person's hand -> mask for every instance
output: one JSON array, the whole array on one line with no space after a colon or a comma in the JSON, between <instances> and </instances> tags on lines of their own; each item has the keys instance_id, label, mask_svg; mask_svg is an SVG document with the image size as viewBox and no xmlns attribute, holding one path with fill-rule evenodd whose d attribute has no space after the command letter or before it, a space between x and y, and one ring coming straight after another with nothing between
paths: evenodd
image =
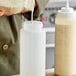
<instances>
[{"instance_id":1,"label":"person's hand","mask_svg":"<svg viewBox=\"0 0 76 76\"><path fill-rule=\"evenodd\" d=\"M0 16L3 16L4 14L4 10L0 10Z\"/></svg>"},{"instance_id":2,"label":"person's hand","mask_svg":"<svg viewBox=\"0 0 76 76\"><path fill-rule=\"evenodd\" d=\"M3 11L5 10L0 10L0 16L9 16L13 14L8 14L10 13Z\"/></svg>"}]
</instances>

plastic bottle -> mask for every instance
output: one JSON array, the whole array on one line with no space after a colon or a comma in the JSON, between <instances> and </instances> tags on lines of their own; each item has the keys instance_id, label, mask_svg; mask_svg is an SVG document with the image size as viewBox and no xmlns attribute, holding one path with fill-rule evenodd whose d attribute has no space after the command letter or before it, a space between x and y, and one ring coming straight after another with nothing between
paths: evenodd
<instances>
[{"instance_id":1,"label":"plastic bottle","mask_svg":"<svg viewBox=\"0 0 76 76\"><path fill-rule=\"evenodd\" d=\"M45 30L43 28L43 24L41 22L35 21L31 22L33 21L26 21L23 26L23 27L20 32L20 75L23 76L45 76L45 50L46 36Z\"/></svg>"},{"instance_id":2,"label":"plastic bottle","mask_svg":"<svg viewBox=\"0 0 76 76\"><path fill-rule=\"evenodd\" d=\"M55 74L58 76L75 76L76 74L76 11L73 10L73 8L69 7L69 0L67 0L67 4L66 7L62 8L58 13L55 20L55 30L56 28L55 34L55 38L56 36L55 41Z\"/></svg>"}]
</instances>

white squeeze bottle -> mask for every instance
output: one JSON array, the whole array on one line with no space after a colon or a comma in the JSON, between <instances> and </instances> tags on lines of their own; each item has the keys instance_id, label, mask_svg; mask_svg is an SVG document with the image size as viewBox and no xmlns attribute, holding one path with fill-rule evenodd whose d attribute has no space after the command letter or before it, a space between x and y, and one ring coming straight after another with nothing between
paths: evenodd
<instances>
[{"instance_id":1,"label":"white squeeze bottle","mask_svg":"<svg viewBox=\"0 0 76 76\"><path fill-rule=\"evenodd\" d=\"M76 11L73 10L73 8L69 7L69 0L67 0L67 4L65 8L64 6L58 13L55 20L55 30L56 28L55 34L55 38L56 36L55 41L55 75L58 76L76 76Z\"/></svg>"},{"instance_id":2,"label":"white squeeze bottle","mask_svg":"<svg viewBox=\"0 0 76 76\"><path fill-rule=\"evenodd\" d=\"M26 21L23 26L23 27L20 32L20 76L45 76L45 49L46 37L45 30L43 28L43 24L41 22L37 21L32 21L34 22L30 21Z\"/></svg>"}]
</instances>

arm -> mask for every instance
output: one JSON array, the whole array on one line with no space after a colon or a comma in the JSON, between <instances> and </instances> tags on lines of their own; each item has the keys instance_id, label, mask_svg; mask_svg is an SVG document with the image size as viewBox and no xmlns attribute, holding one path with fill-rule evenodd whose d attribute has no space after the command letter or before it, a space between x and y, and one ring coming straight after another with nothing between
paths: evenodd
<instances>
[{"instance_id":1,"label":"arm","mask_svg":"<svg viewBox=\"0 0 76 76\"><path fill-rule=\"evenodd\" d=\"M41 12L49 0L37 0L37 4L38 2L40 12Z\"/></svg>"},{"instance_id":2,"label":"arm","mask_svg":"<svg viewBox=\"0 0 76 76\"><path fill-rule=\"evenodd\" d=\"M41 11L41 9L42 11L45 5L46 5L49 0L36 0L36 5L34 9L34 14L33 18L36 19L39 15ZM29 20L31 20L30 16L31 18L31 11L24 13L21 14ZM3 11L5 10L0 10L0 16L6 15L4 16L10 16L12 14L8 14L10 13Z\"/></svg>"},{"instance_id":3,"label":"arm","mask_svg":"<svg viewBox=\"0 0 76 76\"><path fill-rule=\"evenodd\" d=\"M36 0L36 5L34 9L34 17L33 15L34 19L34 20L38 17L41 11L41 9L42 11L45 5L46 5L49 0ZM31 12L30 11L26 13L23 13L23 16L27 18L29 20L31 20L30 16L31 18Z\"/></svg>"}]
</instances>

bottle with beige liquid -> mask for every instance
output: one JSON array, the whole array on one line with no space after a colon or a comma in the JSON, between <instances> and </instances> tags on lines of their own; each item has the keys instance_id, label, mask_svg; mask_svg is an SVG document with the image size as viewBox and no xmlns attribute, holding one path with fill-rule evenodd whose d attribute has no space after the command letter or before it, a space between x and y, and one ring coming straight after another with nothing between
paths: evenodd
<instances>
[{"instance_id":1,"label":"bottle with beige liquid","mask_svg":"<svg viewBox=\"0 0 76 76\"><path fill-rule=\"evenodd\" d=\"M61 9L58 13L55 20L55 30L56 28L55 35L55 75L58 76L76 76L76 11L73 10L73 8L69 7L69 0L67 0L67 6Z\"/></svg>"}]
</instances>

